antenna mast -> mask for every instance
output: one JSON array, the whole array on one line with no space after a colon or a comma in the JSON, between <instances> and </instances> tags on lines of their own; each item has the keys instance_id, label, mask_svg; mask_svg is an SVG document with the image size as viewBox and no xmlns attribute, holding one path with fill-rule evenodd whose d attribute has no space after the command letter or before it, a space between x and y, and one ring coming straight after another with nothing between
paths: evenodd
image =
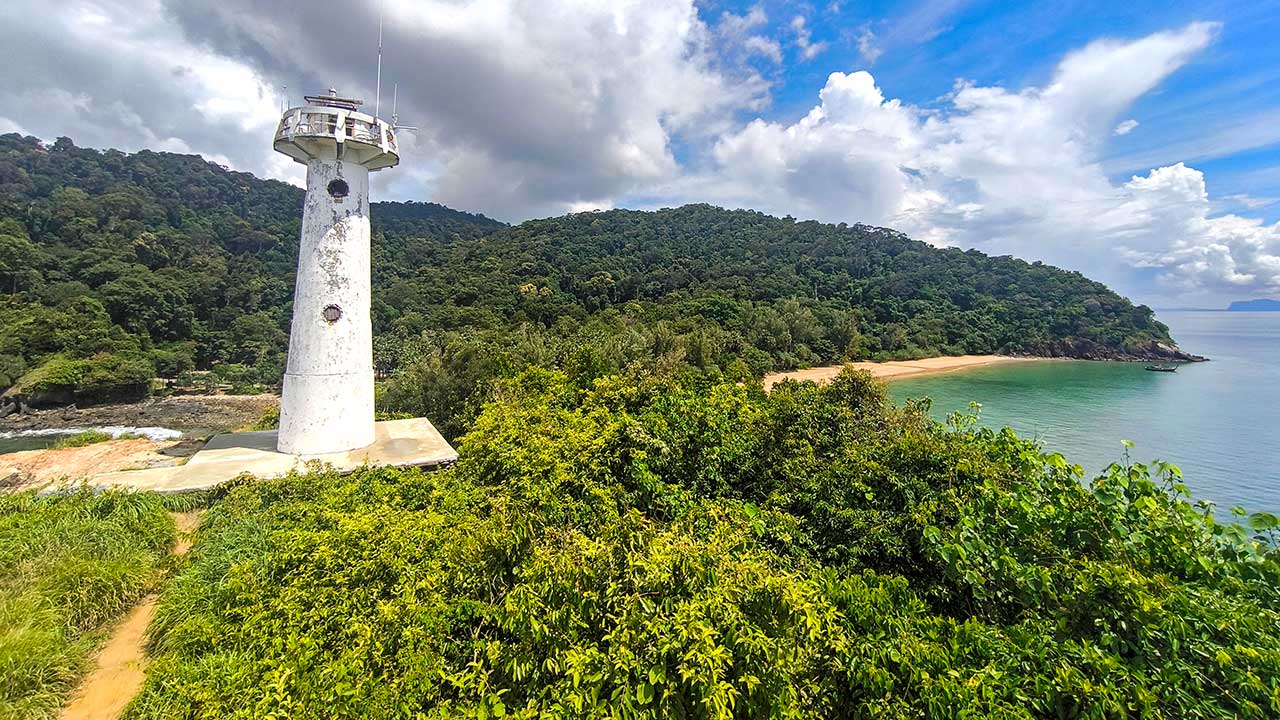
<instances>
[{"instance_id":1,"label":"antenna mast","mask_svg":"<svg viewBox=\"0 0 1280 720\"><path fill-rule=\"evenodd\" d=\"M381 72L383 34L383 12L385 3L380 0L379 7L378 41L377 54L377 73L375 97L375 117L380 117L380 94Z\"/></svg>"}]
</instances>

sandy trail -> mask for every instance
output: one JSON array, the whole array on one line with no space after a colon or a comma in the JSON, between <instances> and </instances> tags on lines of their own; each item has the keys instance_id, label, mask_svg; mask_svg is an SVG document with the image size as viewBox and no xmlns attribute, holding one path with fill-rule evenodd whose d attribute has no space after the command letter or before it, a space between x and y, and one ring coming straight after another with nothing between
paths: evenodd
<instances>
[{"instance_id":1,"label":"sandy trail","mask_svg":"<svg viewBox=\"0 0 1280 720\"><path fill-rule=\"evenodd\" d=\"M143 598L113 630L108 641L95 658L95 669L85 677L69 703L62 710L59 720L116 720L145 682L145 634L154 613L157 597L153 594ZM199 512L173 513L180 534L173 551L174 555L185 555L191 547L192 536L199 523Z\"/></svg>"},{"instance_id":2,"label":"sandy trail","mask_svg":"<svg viewBox=\"0 0 1280 720\"><path fill-rule=\"evenodd\" d=\"M963 355L938 357L904 361L874 362L856 362L847 364L856 368L869 371L873 377L889 380L942 373L1002 363L1028 361L1033 359L994 355ZM836 377L847 365L842 364L809 369L767 374L763 379L765 389L770 390L774 385L787 379L802 381L828 382Z\"/></svg>"}]
</instances>

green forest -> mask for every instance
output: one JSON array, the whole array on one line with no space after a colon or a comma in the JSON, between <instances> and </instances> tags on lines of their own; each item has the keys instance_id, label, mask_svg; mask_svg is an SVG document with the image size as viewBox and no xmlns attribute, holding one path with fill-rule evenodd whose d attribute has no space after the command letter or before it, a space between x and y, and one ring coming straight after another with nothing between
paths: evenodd
<instances>
[{"instance_id":1,"label":"green forest","mask_svg":"<svg viewBox=\"0 0 1280 720\"><path fill-rule=\"evenodd\" d=\"M934 248L884 228L823 224L697 205L653 212L611 211L532 221L514 227L429 203L383 203L372 205L375 363L385 383L382 410L430 415L456 436L478 407L471 399L479 385L534 365L614 371L633 365L710 369L740 377L846 360L910 358L942 354L1002 353L1099 358L1178 357L1175 344L1152 313L1077 273L978 252ZM144 394L152 377L181 378L192 370L210 371L233 385L274 385L283 374L303 191L219 167L196 156L83 149L64 137L51 144L12 134L0 136L0 283L5 311L0 330L0 386L33 401L84 403Z\"/></svg>"}]
</instances>

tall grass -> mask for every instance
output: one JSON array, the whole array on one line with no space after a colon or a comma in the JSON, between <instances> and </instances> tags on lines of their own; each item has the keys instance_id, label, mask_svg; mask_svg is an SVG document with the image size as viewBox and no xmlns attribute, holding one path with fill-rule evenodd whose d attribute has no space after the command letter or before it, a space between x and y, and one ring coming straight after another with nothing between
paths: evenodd
<instances>
[{"instance_id":1,"label":"tall grass","mask_svg":"<svg viewBox=\"0 0 1280 720\"><path fill-rule=\"evenodd\" d=\"M70 690L88 668L92 652L104 637L105 625L147 592L161 575L162 564L177 533L159 495L114 491L96 493L84 487L41 497L33 492L0 496L0 720L53 718Z\"/></svg>"}]
</instances>

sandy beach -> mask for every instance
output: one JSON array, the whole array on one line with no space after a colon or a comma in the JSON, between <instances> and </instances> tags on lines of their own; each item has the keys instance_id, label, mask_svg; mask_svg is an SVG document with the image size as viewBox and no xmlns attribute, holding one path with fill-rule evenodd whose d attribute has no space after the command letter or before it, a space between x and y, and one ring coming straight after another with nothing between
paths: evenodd
<instances>
[{"instance_id":1,"label":"sandy beach","mask_svg":"<svg viewBox=\"0 0 1280 720\"><path fill-rule=\"evenodd\" d=\"M888 380L944 373L1002 363L1030 361L1035 359L995 355L965 355L938 357L914 360L879 362L856 362L847 364L856 368L869 371L874 377ZM809 380L821 383L832 380L842 371L846 364L766 374L763 379L765 389L770 390L774 385L787 379L802 381Z\"/></svg>"}]
</instances>

